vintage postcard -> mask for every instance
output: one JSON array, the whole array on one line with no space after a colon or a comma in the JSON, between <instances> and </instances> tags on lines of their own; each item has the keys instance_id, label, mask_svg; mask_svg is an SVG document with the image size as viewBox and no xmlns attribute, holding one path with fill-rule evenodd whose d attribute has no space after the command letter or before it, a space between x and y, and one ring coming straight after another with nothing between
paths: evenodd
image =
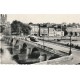
<instances>
[{"instance_id":1,"label":"vintage postcard","mask_svg":"<svg viewBox=\"0 0 80 80\"><path fill-rule=\"evenodd\" d=\"M78 14L0 14L0 64L26 64L24 65L35 64L35 65L39 64L44 65L42 64L51 65L59 65L57 64L63 65L67 64L68 65L79 65L80 63L80 15Z\"/></svg>"}]
</instances>

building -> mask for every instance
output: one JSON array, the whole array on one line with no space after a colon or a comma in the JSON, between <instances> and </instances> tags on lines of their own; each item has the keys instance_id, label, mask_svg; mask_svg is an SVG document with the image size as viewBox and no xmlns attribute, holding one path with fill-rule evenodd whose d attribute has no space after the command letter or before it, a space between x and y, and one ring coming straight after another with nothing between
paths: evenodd
<instances>
[{"instance_id":1,"label":"building","mask_svg":"<svg viewBox=\"0 0 80 80\"><path fill-rule=\"evenodd\" d=\"M75 25L77 26L69 27L66 29L68 33L68 35L66 36L70 36L77 37L75 36L79 37L80 35L80 26L79 25Z\"/></svg>"},{"instance_id":2,"label":"building","mask_svg":"<svg viewBox=\"0 0 80 80\"><path fill-rule=\"evenodd\" d=\"M49 28L49 36L52 37L56 36L56 32L54 28Z\"/></svg>"},{"instance_id":3,"label":"building","mask_svg":"<svg viewBox=\"0 0 80 80\"><path fill-rule=\"evenodd\" d=\"M3 32L5 35L11 35L11 25L9 21L8 23L7 21L6 26Z\"/></svg>"},{"instance_id":4,"label":"building","mask_svg":"<svg viewBox=\"0 0 80 80\"><path fill-rule=\"evenodd\" d=\"M0 14L0 32L3 32L3 30L6 26L7 20L7 15L5 14Z\"/></svg>"},{"instance_id":5,"label":"building","mask_svg":"<svg viewBox=\"0 0 80 80\"><path fill-rule=\"evenodd\" d=\"M47 26L49 27L43 27L43 26L41 23L42 26L38 26L37 24L30 24L31 28L32 28L31 33L31 35L39 36L43 37L41 36L45 36L46 38L46 36L53 37L60 37L64 36L64 31L63 31L60 29L55 29L52 27Z\"/></svg>"},{"instance_id":6,"label":"building","mask_svg":"<svg viewBox=\"0 0 80 80\"><path fill-rule=\"evenodd\" d=\"M5 14L0 14L0 25L5 25L7 21L7 15Z\"/></svg>"},{"instance_id":7,"label":"building","mask_svg":"<svg viewBox=\"0 0 80 80\"><path fill-rule=\"evenodd\" d=\"M56 36L59 37L63 37L64 35L64 31L63 31L60 29L56 29L55 33L56 31Z\"/></svg>"},{"instance_id":8,"label":"building","mask_svg":"<svg viewBox=\"0 0 80 80\"><path fill-rule=\"evenodd\" d=\"M50 36L55 37L60 37L64 36L64 31L63 31L60 29L56 29L56 30L53 28L49 28L49 36L52 37Z\"/></svg>"},{"instance_id":9,"label":"building","mask_svg":"<svg viewBox=\"0 0 80 80\"><path fill-rule=\"evenodd\" d=\"M11 27L10 22L7 21L7 14L0 14L0 31L2 27L3 28L5 29L2 31L5 35L11 35Z\"/></svg>"},{"instance_id":10,"label":"building","mask_svg":"<svg viewBox=\"0 0 80 80\"><path fill-rule=\"evenodd\" d=\"M48 36L48 28L46 27L40 27L40 36Z\"/></svg>"},{"instance_id":11,"label":"building","mask_svg":"<svg viewBox=\"0 0 80 80\"><path fill-rule=\"evenodd\" d=\"M31 35L33 35L38 36L39 34L39 26L36 24L30 24L28 25L32 28L31 31Z\"/></svg>"}]
</instances>

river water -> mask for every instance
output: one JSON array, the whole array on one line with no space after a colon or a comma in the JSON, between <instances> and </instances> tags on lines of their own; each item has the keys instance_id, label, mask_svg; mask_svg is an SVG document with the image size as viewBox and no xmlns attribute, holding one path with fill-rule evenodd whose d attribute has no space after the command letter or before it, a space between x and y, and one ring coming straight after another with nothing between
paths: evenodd
<instances>
[{"instance_id":1,"label":"river water","mask_svg":"<svg viewBox=\"0 0 80 80\"><path fill-rule=\"evenodd\" d=\"M0 63L3 64L17 64L16 61L15 62L12 58L12 55L10 53L7 48L10 47L6 45L8 44L6 44L2 41L0 41L0 50L2 47L3 53L0 52Z\"/></svg>"}]
</instances>

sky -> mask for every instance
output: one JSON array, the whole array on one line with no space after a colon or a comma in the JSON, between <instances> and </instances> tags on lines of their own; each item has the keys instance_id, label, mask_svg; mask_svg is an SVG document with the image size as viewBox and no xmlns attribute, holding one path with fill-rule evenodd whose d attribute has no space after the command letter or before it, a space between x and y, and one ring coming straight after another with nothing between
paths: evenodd
<instances>
[{"instance_id":1,"label":"sky","mask_svg":"<svg viewBox=\"0 0 80 80\"><path fill-rule=\"evenodd\" d=\"M18 20L25 23L30 23L28 22L37 23L48 23L46 22L55 23L61 23L66 22L67 23L71 23L75 22L76 23L80 23L80 14L7 14L8 18L8 21L12 22L14 20Z\"/></svg>"}]
</instances>

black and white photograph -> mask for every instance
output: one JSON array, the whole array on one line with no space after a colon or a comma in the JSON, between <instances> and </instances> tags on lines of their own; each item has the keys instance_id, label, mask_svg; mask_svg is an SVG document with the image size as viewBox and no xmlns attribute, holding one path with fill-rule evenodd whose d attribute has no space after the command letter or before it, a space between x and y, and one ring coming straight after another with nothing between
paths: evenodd
<instances>
[{"instance_id":1,"label":"black and white photograph","mask_svg":"<svg viewBox=\"0 0 80 80\"><path fill-rule=\"evenodd\" d=\"M80 55L80 1L78 0L0 0L0 79L3 80L80 80Z\"/></svg>"},{"instance_id":2,"label":"black and white photograph","mask_svg":"<svg viewBox=\"0 0 80 80\"><path fill-rule=\"evenodd\" d=\"M80 63L80 14L0 14L0 64L18 64L33 65L31 64L40 65L38 64L43 65L43 64L47 65L59 65L57 64L63 65L67 64L68 65L79 65Z\"/></svg>"}]
</instances>

